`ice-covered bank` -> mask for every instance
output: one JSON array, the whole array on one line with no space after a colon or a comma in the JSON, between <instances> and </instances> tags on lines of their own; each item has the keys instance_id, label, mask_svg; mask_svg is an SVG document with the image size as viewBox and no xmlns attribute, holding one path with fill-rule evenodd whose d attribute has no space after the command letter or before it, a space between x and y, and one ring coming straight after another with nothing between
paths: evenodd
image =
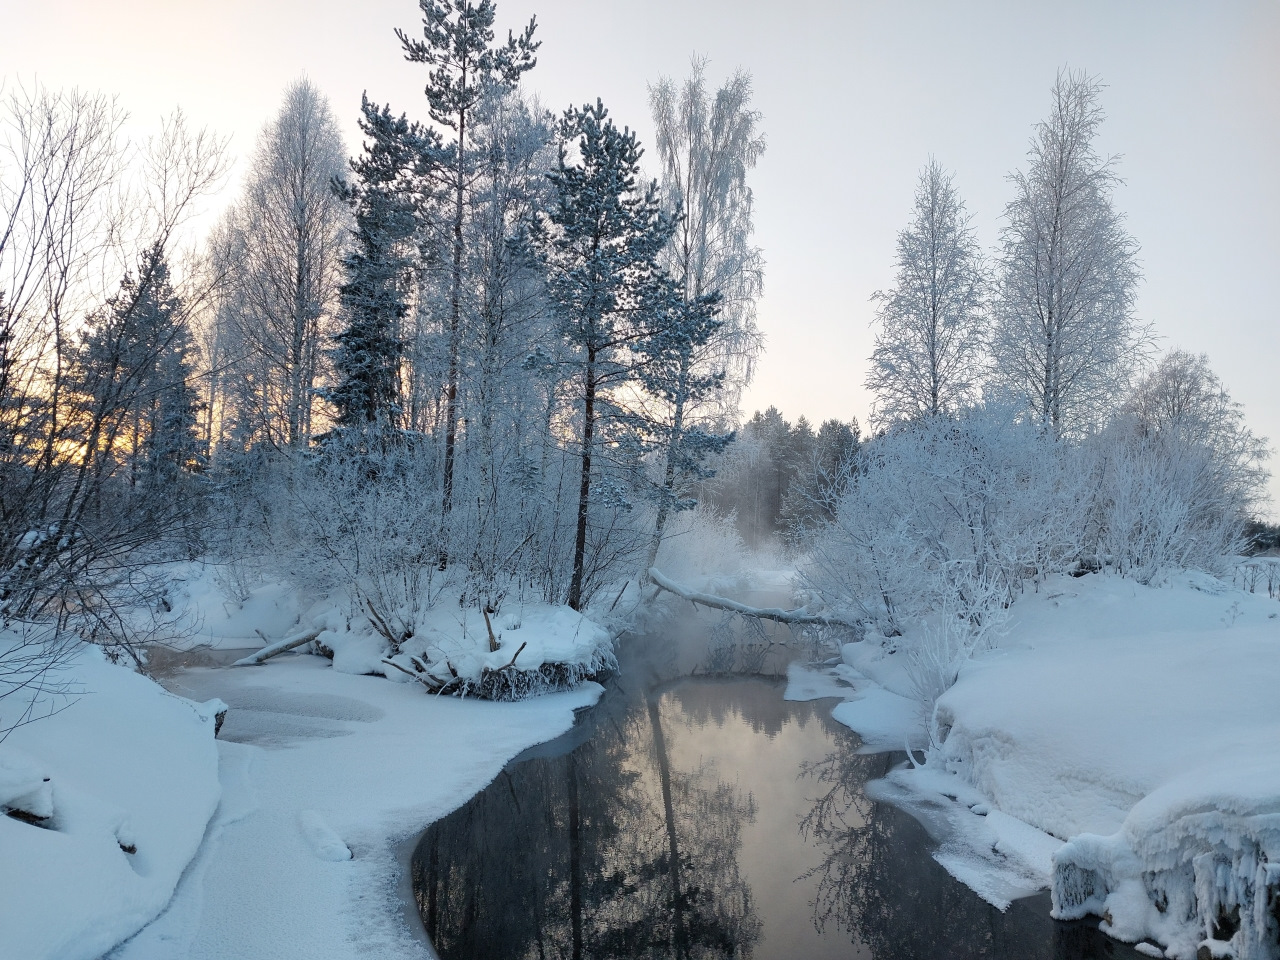
<instances>
[{"instance_id":1,"label":"ice-covered bank","mask_svg":"<svg viewBox=\"0 0 1280 960\"><path fill-rule=\"evenodd\" d=\"M384 958L429 956L406 914L399 844L456 807L494 778L507 760L527 747L560 734L572 725L575 709L595 702L602 688L595 684L512 704L429 696L419 685L339 672L321 657L289 653L261 667L186 669L167 682L172 690L195 699L218 696L230 706L219 741L224 797L205 843L165 914L112 954L113 960L173 960L239 957L321 960L370 955Z\"/></svg>"},{"instance_id":2,"label":"ice-covered bank","mask_svg":"<svg viewBox=\"0 0 1280 960\"><path fill-rule=\"evenodd\" d=\"M995 649L971 661L937 704L928 764L896 771L884 789L916 797L916 807L944 833L940 861L978 889L1000 871L1052 886L1057 916L1100 915L1106 929L1121 939L1161 944L1167 956L1232 955L1245 959L1280 955L1280 605L1197 574L1184 574L1159 590L1108 574L1053 580L1016 602L1007 634ZM871 677L907 694L905 660L912 638L846 646L850 678ZM835 714L855 728L876 719L874 700L862 700ZM913 718L908 715L896 725L902 743Z\"/></svg>"},{"instance_id":3,"label":"ice-covered bank","mask_svg":"<svg viewBox=\"0 0 1280 960\"><path fill-rule=\"evenodd\" d=\"M41 719L16 727L0 743L0 813L0 871L0 955L26 960L92 960L144 926L164 909L199 845L219 801L218 754L214 738L214 711L173 696L134 671L108 663L97 647L87 647L43 677L43 687L56 691L39 697L31 711ZM20 690L0 700L0 730L14 723L29 703ZM16 641L12 634L0 633L0 644Z\"/></svg>"}]
</instances>

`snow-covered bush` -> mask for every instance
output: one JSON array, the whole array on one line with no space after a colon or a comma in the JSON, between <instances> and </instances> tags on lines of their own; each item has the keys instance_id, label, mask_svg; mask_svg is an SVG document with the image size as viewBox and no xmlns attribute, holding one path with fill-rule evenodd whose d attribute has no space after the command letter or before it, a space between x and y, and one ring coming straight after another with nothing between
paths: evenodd
<instances>
[{"instance_id":1,"label":"snow-covered bush","mask_svg":"<svg viewBox=\"0 0 1280 960\"><path fill-rule=\"evenodd\" d=\"M1098 554L1120 574L1154 585L1178 569L1195 568L1228 577L1244 544L1245 505L1232 485L1225 483L1209 449L1176 433L1145 434L1122 421L1096 440L1098 483L1096 505Z\"/></svg>"},{"instance_id":2,"label":"snow-covered bush","mask_svg":"<svg viewBox=\"0 0 1280 960\"><path fill-rule=\"evenodd\" d=\"M312 597L345 598L351 615L370 623L395 651L416 632L421 615L432 605L441 588L441 530L438 512L424 507L424 492L418 452L411 444L390 447L374 457L336 446L314 457L298 458L275 486L270 535L275 554L299 589Z\"/></svg>"},{"instance_id":3,"label":"snow-covered bush","mask_svg":"<svg viewBox=\"0 0 1280 960\"><path fill-rule=\"evenodd\" d=\"M748 550L737 527L735 518L717 515L710 507L700 504L693 509L674 514L667 525L662 545L657 557L657 566L665 573L682 583L733 578L744 572L744 564Z\"/></svg>"},{"instance_id":4,"label":"snow-covered bush","mask_svg":"<svg viewBox=\"0 0 1280 960\"><path fill-rule=\"evenodd\" d=\"M908 623L917 623L908 657L918 695L929 704L951 684L964 660L993 641L1024 582L1068 569L1075 561L1086 518L1080 507L1088 487L1067 447L1000 407L974 409L960 418L934 417L907 424L863 447L853 484L839 503L834 520L817 539L807 574L810 584L843 616L873 620L886 636L900 635Z\"/></svg>"},{"instance_id":5,"label":"snow-covered bush","mask_svg":"<svg viewBox=\"0 0 1280 960\"><path fill-rule=\"evenodd\" d=\"M857 464L857 479L838 505L834 521L817 540L809 576L815 586L840 610L877 621L891 635L901 632L904 620L944 610L980 631L992 614L1014 600L1024 581L1067 568L1074 556L1082 522L1077 507L1084 485L1067 464L1063 448L1033 426L1009 416L1007 410L983 408L956 419L938 417L907 424L866 446Z\"/></svg>"},{"instance_id":6,"label":"snow-covered bush","mask_svg":"<svg viewBox=\"0 0 1280 960\"><path fill-rule=\"evenodd\" d=\"M1098 553L1119 572L1145 583L1157 583L1179 568L1198 568L1214 574L1229 576L1245 543L1245 527L1266 493L1268 449L1265 440L1255 437L1245 424L1242 410L1208 366L1207 358L1176 349L1165 356L1137 386L1109 428L1086 444L1085 456L1092 454L1098 481L1095 509Z\"/></svg>"}]
</instances>

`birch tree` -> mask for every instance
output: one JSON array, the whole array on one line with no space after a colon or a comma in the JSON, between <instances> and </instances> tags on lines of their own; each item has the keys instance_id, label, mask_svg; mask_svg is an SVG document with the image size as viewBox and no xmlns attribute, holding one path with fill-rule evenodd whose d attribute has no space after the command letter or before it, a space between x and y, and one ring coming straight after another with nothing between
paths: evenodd
<instances>
[{"instance_id":1,"label":"birch tree","mask_svg":"<svg viewBox=\"0 0 1280 960\"><path fill-rule=\"evenodd\" d=\"M345 169L345 148L326 98L304 78L291 85L276 116L261 132L241 199L231 215L232 240L226 251L234 290L234 317L243 357L244 380L254 380L253 412L255 440L293 447L306 442L312 432L314 390L323 362L324 339L332 330L341 275L341 256L349 221L348 211L330 185Z\"/></svg>"},{"instance_id":2,"label":"birch tree","mask_svg":"<svg viewBox=\"0 0 1280 960\"><path fill-rule=\"evenodd\" d=\"M682 314L659 339L666 342L664 375L655 379L655 395L666 411L655 419L663 460L657 488L658 511L645 570L652 566L671 510L693 505L690 486L709 475L702 465L703 458L722 449L729 439L723 424L736 418L740 390L749 382L763 339L755 324L755 304L763 285L763 256L753 243L753 195L746 178L765 149L760 112L751 108L751 75L739 70L711 98L708 94L704 59L695 59L688 79L680 87L665 77L649 89L665 203L674 224L673 238L663 252L662 264L673 280L684 303Z\"/></svg>"},{"instance_id":3,"label":"birch tree","mask_svg":"<svg viewBox=\"0 0 1280 960\"><path fill-rule=\"evenodd\" d=\"M1063 69L1054 84L1050 117L1036 126L1028 154L1028 168L1008 176L1016 194L1007 206L999 250L992 344L992 380L1021 399L1036 419L1057 436L1080 433L1104 418L1124 390L1131 370L1150 344L1150 331L1134 317L1135 291L1140 278L1136 241L1126 232L1123 215L1115 210L1112 195L1121 182L1115 171L1117 158L1100 156L1094 143L1105 116L1099 102L1103 86L1097 78Z\"/></svg>"},{"instance_id":4,"label":"birch tree","mask_svg":"<svg viewBox=\"0 0 1280 960\"><path fill-rule=\"evenodd\" d=\"M983 309L984 279L982 259L970 219L950 175L932 157L918 178L912 222L898 235L895 284L890 290L876 292L878 329L866 386L876 397L874 420L881 425L956 410L976 400L984 358L985 320Z\"/></svg>"}]
</instances>

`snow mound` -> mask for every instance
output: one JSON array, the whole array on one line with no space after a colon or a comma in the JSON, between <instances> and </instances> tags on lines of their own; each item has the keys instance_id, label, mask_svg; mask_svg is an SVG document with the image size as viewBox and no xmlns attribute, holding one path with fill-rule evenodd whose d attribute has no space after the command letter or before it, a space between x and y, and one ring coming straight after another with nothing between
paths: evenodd
<instances>
[{"instance_id":1,"label":"snow mound","mask_svg":"<svg viewBox=\"0 0 1280 960\"><path fill-rule=\"evenodd\" d=\"M336 671L354 674L380 674L393 680L418 681L433 692L504 701L570 688L616 667L612 641L607 629L566 606L541 603L509 604L486 620L478 608L442 603L421 615L413 636L403 641L398 651L366 621L358 617L344 618L331 608L318 619L323 626L315 645L330 654ZM498 649L490 650L490 628Z\"/></svg>"},{"instance_id":2,"label":"snow mound","mask_svg":"<svg viewBox=\"0 0 1280 960\"><path fill-rule=\"evenodd\" d=\"M49 685L73 683L86 692L74 699L37 706L36 715L63 709L12 730L0 746L0 805L10 816L0 816L0 917L4 955L27 960L92 960L135 933L164 909L200 843L220 796L213 713L169 694L148 679L106 661L99 649L87 647L48 677ZM23 705L13 696L0 700L0 727L13 722Z\"/></svg>"},{"instance_id":3,"label":"snow mound","mask_svg":"<svg viewBox=\"0 0 1280 960\"><path fill-rule=\"evenodd\" d=\"M325 861L338 862L352 859L351 851L338 835L323 819L317 811L304 809L299 815L299 826L304 838L317 858Z\"/></svg>"},{"instance_id":4,"label":"snow mound","mask_svg":"<svg viewBox=\"0 0 1280 960\"><path fill-rule=\"evenodd\" d=\"M1193 572L1173 575L1159 589L1107 574L1053 578L1016 601L1000 646L965 664L955 685L938 699L931 725L927 767L894 771L883 788L923 820L943 809L947 828L938 860L994 904L1007 899L1009 872L1052 886L1055 915L1065 918L1096 914L1119 940L1160 942L1171 957L1280 958L1280 709L1280 620L1275 598L1238 590L1217 578ZM846 649L845 661L886 689L903 694L902 654L869 640ZM859 730L874 723L876 710L841 706L836 717ZM1010 855L1010 820L1023 825L1026 854Z\"/></svg>"}]
</instances>

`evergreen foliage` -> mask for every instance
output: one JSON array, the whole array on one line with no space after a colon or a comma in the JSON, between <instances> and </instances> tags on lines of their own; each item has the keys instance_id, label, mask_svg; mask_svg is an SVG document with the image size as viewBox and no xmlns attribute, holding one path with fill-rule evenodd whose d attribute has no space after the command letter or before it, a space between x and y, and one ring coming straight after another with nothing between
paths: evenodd
<instances>
[{"instance_id":1,"label":"evergreen foliage","mask_svg":"<svg viewBox=\"0 0 1280 960\"><path fill-rule=\"evenodd\" d=\"M363 99L361 128L366 138L363 156L351 164L357 182L338 184L339 193L352 209L355 225L352 249L342 261L348 278L339 290L347 327L335 337L333 360L338 382L326 395L336 410L338 426L390 434L398 427L401 410L400 367L405 347L402 325L407 309L405 298L412 253L410 242L416 230L415 210L405 182L425 153L438 145L434 134Z\"/></svg>"},{"instance_id":2,"label":"evergreen foliage","mask_svg":"<svg viewBox=\"0 0 1280 960\"><path fill-rule=\"evenodd\" d=\"M559 126L562 144L556 169L548 175L556 191L551 209L535 222L533 236L547 273L547 292L577 376L581 409L578 439L580 473L573 566L567 601L576 610L583 605L587 526L592 500L592 466L597 430L607 392L637 380L631 348L671 305L671 289L658 265L658 256L672 234L672 222L662 211L656 183L639 186L641 149L633 132L616 128L602 102L596 104L567 110Z\"/></svg>"}]
</instances>

